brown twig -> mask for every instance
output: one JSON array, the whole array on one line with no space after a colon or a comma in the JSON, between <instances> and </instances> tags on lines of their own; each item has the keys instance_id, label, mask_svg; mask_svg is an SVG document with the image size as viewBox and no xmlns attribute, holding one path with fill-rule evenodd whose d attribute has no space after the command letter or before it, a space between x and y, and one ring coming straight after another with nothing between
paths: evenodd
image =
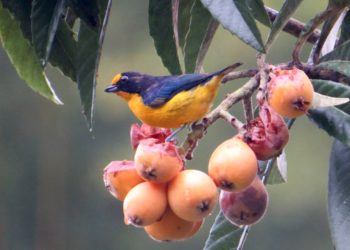
<instances>
[{"instance_id":1,"label":"brown twig","mask_svg":"<svg viewBox=\"0 0 350 250\"><path fill-rule=\"evenodd\" d=\"M239 131L242 131L244 127L244 124L231 114L228 111L222 110L219 113L219 117L223 119L228 123L234 127Z\"/></svg>"}]
</instances>

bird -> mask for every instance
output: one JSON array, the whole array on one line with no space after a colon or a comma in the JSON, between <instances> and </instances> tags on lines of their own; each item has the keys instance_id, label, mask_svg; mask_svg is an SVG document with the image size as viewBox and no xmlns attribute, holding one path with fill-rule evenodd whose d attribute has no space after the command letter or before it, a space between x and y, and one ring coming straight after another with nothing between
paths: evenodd
<instances>
[{"instance_id":1,"label":"bird","mask_svg":"<svg viewBox=\"0 0 350 250\"><path fill-rule=\"evenodd\" d=\"M114 93L124 99L127 103L130 109L138 119L150 126L154 127L169 128L179 128L185 125L199 120L207 114L211 107L222 80L226 75L241 65L241 63L236 63L212 73L191 73L178 75L154 76L137 72L126 72L116 74L112 80L111 85L106 88L105 92L110 93Z\"/></svg>"}]
</instances>

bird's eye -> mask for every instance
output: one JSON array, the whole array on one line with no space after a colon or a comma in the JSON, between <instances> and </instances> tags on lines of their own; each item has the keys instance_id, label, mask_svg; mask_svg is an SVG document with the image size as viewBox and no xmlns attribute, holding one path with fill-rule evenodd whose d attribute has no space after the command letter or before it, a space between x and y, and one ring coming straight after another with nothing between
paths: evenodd
<instances>
[{"instance_id":1,"label":"bird's eye","mask_svg":"<svg viewBox=\"0 0 350 250\"><path fill-rule=\"evenodd\" d=\"M120 80L124 82L128 80L128 76L124 76L126 75L122 76Z\"/></svg>"}]
</instances>

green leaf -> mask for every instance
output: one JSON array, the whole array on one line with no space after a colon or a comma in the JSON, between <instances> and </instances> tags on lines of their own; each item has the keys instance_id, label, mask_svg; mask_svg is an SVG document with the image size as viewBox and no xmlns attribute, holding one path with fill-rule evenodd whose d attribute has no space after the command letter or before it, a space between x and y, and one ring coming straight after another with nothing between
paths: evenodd
<instances>
[{"instance_id":1,"label":"green leaf","mask_svg":"<svg viewBox=\"0 0 350 250\"><path fill-rule=\"evenodd\" d=\"M323 107L325 108L310 109L308 116L312 121L316 123L318 127L326 131L329 135L334 137L346 144L350 146L350 115L334 107Z\"/></svg>"},{"instance_id":2,"label":"green leaf","mask_svg":"<svg viewBox=\"0 0 350 250\"><path fill-rule=\"evenodd\" d=\"M99 0L68 0L68 2L69 6L73 9L77 16L81 19L87 24L89 28L97 31L99 30L103 20L101 17L100 13L104 11L104 9L101 9L99 5L100 5Z\"/></svg>"},{"instance_id":3,"label":"green leaf","mask_svg":"<svg viewBox=\"0 0 350 250\"><path fill-rule=\"evenodd\" d=\"M22 0L1 0L3 8L8 9L12 15L16 18L19 23L24 37L30 41L31 41L31 21L30 17L31 13L31 2L30 0L26 1Z\"/></svg>"},{"instance_id":4,"label":"green leaf","mask_svg":"<svg viewBox=\"0 0 350 250\"><path fill-rule=\"evenodd\" d=\"M343 43L343 44L336 48L331 52L327 54L320 58L320 62L335 60L340 60L349 61L350 59L350 40L348 41Z\"/></svg>"},{"instance_id":5,"label":"green leaf","mask_svg":"<svg viewBox=\"0 0 350 250\"><path fill-rule=\"evenodd\" d=\"M186 73L198 72L201 69L195 66L198 65L197 60L200 53L202 51L201 59L203 59L215 32L218 26L217 22L212 19L211 15L207 9L203 7L203 6L199 0L196 0L194 5L191 10L191 18L189 32L187 33L186 40L184 47L184 53L185 69ZM203 52L203 46L206 46L206 48ZM206 43L204 43L207 36L209 38L206 39ZM213 29L209 28L214 25Z\"/></svg>"},{"instance_id":6,"label":"green leaf","mask_svg":"<svg viewBox=\"0 0 350 250\"><path fill-rule=\"evenodd\" d=\"M350 99L347 97L332 97L327 95L323 95L319 93L315 92L314 91L313 99L310 108L316 108L323 107L336 106L344 104L349 102Z\"/></svg>"},{"instance_id":7,"label":"green leaf","mask_svg":"<svg viewBox=\"0 0 350 250\"><path fill-rule=\"evenodd\" d=\"M247 2L248 6L256 20L257 20L261 23L269 27L271 27L271 22L269 16L266 11L264 4L265 3L261 0L248 0Z\"/></svg>"},{"instance_id":8,"label":"green leaf","mask_svg":"<svg viewBox=\"0 0 350 250\"><path fill-rule=\"evenodd\" d=\"M333 143L331 152L329 168L328 191L328 217L332 239L335 249L340 250L348 249L350 242L350 166L350 147L336 140Z\"/></svg>"},{"instance_id":9,"label":"green leaf","mask_svg":"<svg viewBox=\"0 0 350 250\"><path fill-rule=\"evenodd\" d=\"M312 82L315 91L322 94L335 97L350 97L350 87L347 86L343 84L336 82L324 80L317 80L313 79ZM347 103L336 107L339 109L349 114L350 114L350 103Z\"/></svg>"},{"instance_id":10,"label":"green leaf","mask_svg":"<svg viewBox=\"0 0 350 250\"><path fill-rule=\"evenodd\" d=\"M333 50L336 42L337 36L340 26L340 21L338 21L338 20L342 14L343 10L343 8L337 8L333 6L332 12L330 16L326 19L322 27L321 33L319 38L313 50L314 55L314 59L320 58L319 57L320 53L321 55L321 51L326 49L329 51L324 52L322 51L324 53L328 53L326 52Z\"/></svg>"},{"instance_id":11,"label":"green leaf","mask_svg":"<svg viewBox=\"0 0 350 250\"><path fill-rule=\"evenodd\" d=\"M182 49L184 48L186 36L189 30L190 26L191 14L191 10L194 5L196 1L197 0L180 0L179 9L178 29L179 37L179 44Z\"/></svg>"},{"instance_id":12,"label":"green leaf","mask_svg":"<svg viewBox=\"0 0 350 250\"><path fill-rule=\"evenodd\" d=\"M34 49L24 35L17 20L10 13L7 9L3 8L3 6L0 2L0 38L3 46L18 74L22 79L26 81L27 85L40 94L51 100L57 104L62 104L58 97L56 95L50 83L45 75L37 57Z\"/></svg>"},{"instance_id":13,"label":"green leaf","mask_svg":"<svg viewBox=\"0 0 350 250\"><path fill-rule=\"evenodd\" d=\"M324 68L332 70L340 73L349 77L350 77L350 61L347 61L335 60L333 61L326 61L316 65L316 68L320 68L324 69Z\"/></svg>"},{"instance_id":14,"label":"green leaf","mask_svg":"<svg viewBox=\"0 0 350 250\"><path fill-rule=\"evenodd\" d=\"M83 108L83 112L87 120L89 129L92 130L92 124L93 118L96 87L96 81L101 49L105 32L106 25L110 10L111 0L100 0L99 3L101 5L99 14L102 21L104 20L98 32L95 30L90 28L85 22L81 22L78 35L76 62L76 68L78 88Z\"/></svg>"},{"instance_id":15,"label":"green leaf","mask_svg":"<svg viewBox=\"0 0 350 250\"><path fill-rule=\"evenodd\" d=\"M65 10L64 0L51 1L43 0L33 0L32 4L31 15L32 42L37 54L41 61L44 66L46 65L49 56L51 51L52 46L61 17Z\"/></svg>"},{"instance_id":16,"label":"green leaf","mask_svg":"<svg viewBox=\"0 0 350 250\"><path fill-rule=\"evenodd\" d=\"M53 40L52 50L50 54L49 61L54 67L58 67L62 73L68 77L74 82L76 82L76 77L75 64L77 48L77 43L74 38L74 33L70 28L67 23L61 20L58 27L54 41Z\"/></svg>"},{"instance_id":17,"label":"green leaf","mask_svg":"<svg viewBox=\"0 0 350 250\"><path fill-rule=\"evenodd\" d=\"M280 11L279 10L279 14L273 23L273 24L266 43L266 48L270 47L270 46L276 38L279 33L280 33L282 29L296 10L302 1L303 0L286 0L283 5Z\"/></svg>"},{"instance_id":18,"label":"green leaf","mask_svg":"<svg viewBox=\"0 0 350 250\"><path fill-rule=\"evenodd\" d=\"M172 19L172 11L171 0L165 0L161 1L157 0L149 0L149 24L150 34L154 40L155 46L157 53L161 58L164 66L168 69L170 73L174 75L182 73L178 57L176 44L174 38L173 34Z\"/></svg>"},{"instance_id":19,"label":"green leaf","mask_svg":"<svg viewBox=\"0 0 350 250\"><path fill-rule=\"evenodd\" d=\"M228 250L235 249L238 245L240 237L243 231L243 228L237 227L232 224L226 219L221 211L220 211L217 216L210 230L209 235L205 243L204 250Z\"/></svg>"},{"instance_id":20,"label":"green leaf","mask_svg":"<svg viewBox=\"0 0 350 250\"><path fill-rule=\"evenodd\" d=\"M350 40L350 11L347 11L346 15L345 16L341 25L341 31L339 39L338 45L340 45L349 40Z\"/></svg>"},{"instance_id":21,"label":"green leaf","mask_svg":"<svg viewBox=\"0 0 350 250\"><path fill-rule=\"evenodd\" d=\"M221 23L223 27L227 29L232 33L239 37L243 41L260 52L264 52L264 47L261 36L251 12L249 9L245 0L219 0L215 1L209 0L201 0L204 6L209 10L213 17L217 19Z\"/></svg>"}]
</instances>

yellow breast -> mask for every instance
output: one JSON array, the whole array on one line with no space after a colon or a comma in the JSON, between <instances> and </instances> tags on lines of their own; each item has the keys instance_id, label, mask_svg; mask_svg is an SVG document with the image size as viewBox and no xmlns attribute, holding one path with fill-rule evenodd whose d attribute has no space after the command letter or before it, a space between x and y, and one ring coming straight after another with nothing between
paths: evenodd
<instances>
[{"instance_id":1,"label":"yellow breast","mask_svg":"<svg viewBox=\"0 0 350 250\"><path fill-rule=\"evenodd\" d=\"M193 122L202 118L208 112L217 93L218 88L222 79L222 76L214 76L209 82L204 85L201 85L191 90L181 92L176 95L165 104L158 108L152 108L145 105L144 104L140 95L135 94L119 93L128 103L130 108L137 118L151 126L169 128L177 128L184 124Z\"/></svg>"}]
</instances>

